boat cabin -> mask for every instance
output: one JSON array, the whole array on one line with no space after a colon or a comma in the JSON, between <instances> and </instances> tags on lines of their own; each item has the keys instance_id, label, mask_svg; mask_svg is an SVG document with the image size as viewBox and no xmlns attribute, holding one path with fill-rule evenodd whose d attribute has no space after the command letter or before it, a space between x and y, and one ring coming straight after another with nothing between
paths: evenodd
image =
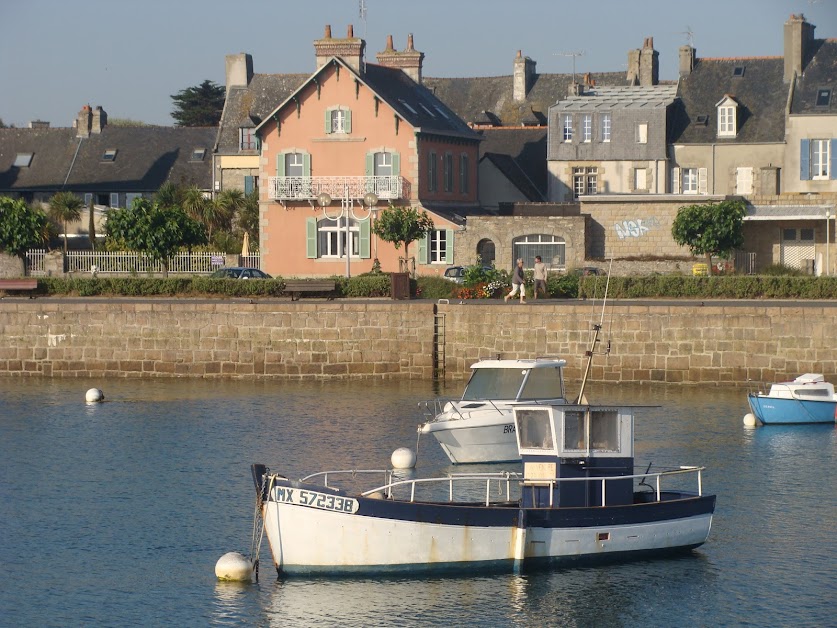
<instances>
[{"instance_id":1,"label":"boat cabin","mask_svg":"<svg viewBox=\"0 0 837 628\"><path fill-rule=\"evenodd\" d=\"M529 508L612 506L633 503L634 445L634 420L633 409L629 407L578 405L539 405L515 407L514 414L518 447L523 464L523 506ZM624 479L597 480L593 478L615 477L628 476Z\"/></svg>"},{"instance_id":2,"label":"boat cabin","mask_svg":"<svg viewBox=\"0 0 837 628\"><path fill-rule=\"evenodd\" d=\"M553 358L537 358L535 359L500 360L483 360L472 365L472 374L463 394L462 401L506 400L511 401L557 400L565 398L563 368L566 364L566 360Z\"/></svg>"}]
</instances>

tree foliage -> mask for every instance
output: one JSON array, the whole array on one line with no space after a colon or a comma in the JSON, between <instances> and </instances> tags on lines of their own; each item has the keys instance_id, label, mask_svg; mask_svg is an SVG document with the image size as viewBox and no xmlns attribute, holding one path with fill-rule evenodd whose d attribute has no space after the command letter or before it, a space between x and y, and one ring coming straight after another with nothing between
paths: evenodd
<instances>
[{"instance_id":1,"label":"tree foliage","mask_svg":"<svg viewBox=\"0 0 837 628\"><path fill-rule=\"evenodd\" d=\"M384 209L376 219L372 228L373 233L383 240L392 243L398 250L403 243L405 251L405 257L408 257L408 248L410 243L422 237L434 228L434 223L424 210L420 212L414 207L398 207L390 205L390 207Z\"/></svg>"},{"instance_id":2,"label":"tree foliage","mask_svg":"<svg viewBox=\"0 0 837 628\"><path fill-rule=\"evenodd\" d=\"M205 79L200 85L187 88L171 96L175 106L171 114L177 126L193 127L204 126L217 126L220 121L225 99L225 88Z\"/></svg>"},{"instance_id":3,"label":"tree foliage","mask_svg":"<svg viewBox=\"0 0 837 628\"><path fill-rule=\"evenodd\" d=\"M672 225L672 236L677 244L688 247L694 256L706 256L708 264L711 264L711 255L716 255L725 257L743 245L743 218L746 212L743 200L729 200L718 203L699 204L681 207Z\"/></svg>"},{"instance_id":4,"label":"tree foliage","mask_svg":"<svg viewBox=\"0 0 837 628\"><path fill-rule=\"evenodd\" d=\"M81 211L84 206L83 200L74 193L67 191L62 191L53 195L49 201L49 216L63 226L64 240L64 251L66 255L68 250L67 235L67 226L69 222L79 221L81 215Z\"/></svg>"},{"instance_id":5,"label":"tree foliage","mask_svg":"<svg viewBox=\"0 0 837 628\"><path fill-rule=\"evenodd\" d=\"M22 199L12 199L8 197L0 197L0 250L24 259L27 249L42 245L47 241L48 227L48 220L43 211L31 207Z\"/></svg>"},{"instance_id":6,"label":"tree foliage","mask_svg":"<svg viewBox=\"0 0 837 628\"><path fill-rule=\"evenodd\" d=\"M207 243L207 234L202 224L192 219L179 207L163 207L158 202L147 199L135 199L130 208L116 208L109 211L107 217L107 228L108 238L124 244L128 249L141 252L153 260L160 262L167 275L169 257L183 247L190 247Z\"/></svg>"}]
</instances>

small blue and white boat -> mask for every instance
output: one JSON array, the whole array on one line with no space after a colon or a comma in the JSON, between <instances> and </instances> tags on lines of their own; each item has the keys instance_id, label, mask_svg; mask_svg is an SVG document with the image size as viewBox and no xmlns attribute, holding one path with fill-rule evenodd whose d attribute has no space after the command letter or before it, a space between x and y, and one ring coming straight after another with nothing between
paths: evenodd
<instances>
[{"instance_id":1,"label":"small blue and white boat","mask_svg":"<svg viewBox=\"0 0 837 628\"><path fill-rule=\"evenodd\" d=\"M389 470L348 470L321 472L296 480L272 472L262 464L251 465L256 491L256 562L262 535L266 535L278 575L362 575L374 573L413 574L432 571L484 573L487 569L518 572L558 564L578 565L688 552L707 541L715 506L715 496L702 493L702 466L634 470L634 407L564 404L515 406L512 411L518 448L523 464L522 473L451 473L441 477L421 478ZM382 478L366 488L354 488L359 482L377 475Z\"/></svg>"},{"instance_id":2,"label":"small blue and white boat","mask_svg":"<svg viewBox=\"0 0 837 628\"><path fill-rule=\"evenodd\" d=\"M837 398L832 384L825 381L822 374L806 373L791 381L772 384L768 393L760 392L748 392L748 402L755 418L763 424L795 424L818 423L834 423L837 410Z\"/></svg>"}]
</instances>

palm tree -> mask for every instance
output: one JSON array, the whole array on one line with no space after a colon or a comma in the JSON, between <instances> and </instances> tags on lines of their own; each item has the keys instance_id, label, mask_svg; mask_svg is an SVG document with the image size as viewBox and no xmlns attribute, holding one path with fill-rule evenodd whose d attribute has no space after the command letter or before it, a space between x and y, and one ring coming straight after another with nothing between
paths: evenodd
<instances>
[{"instance_id":1,"label":"palm tree","mask_svg":"<svg viewBox=\"0 0 837 628\"><path fill-rule=\"evenodd\" d=\"M182 208L190 218L200 221L205 223L205 207L208 203L208 200L200 189L194 185L185 189L180 190L179 197L180 204Z\"/></svg>"},{"instance_id":2,"label":"palm tree","mask_svg":"<svg viewBox=\"0 0 837 628\"><path fill-rule=\"evenodd\" d=\"M79 221L81 214L81 210L84 206L83 200L72 192L62 191L53 195L49 202L49 216L64 226L64 252L66 256L68 251L67 234L67 224L71 221Z\"/></svg>"},{"instance_id":3,"label":"palm tree","mask_svg":"<svg viewBox=\"0 0 837 628\"><path fill-rule=\"evenodd\" d=\"M178 186L171 182L164 182L155 194L155 198L159 205L159 206L167 208L177 206L181 192Z\"/></svg>"}]
</instances>

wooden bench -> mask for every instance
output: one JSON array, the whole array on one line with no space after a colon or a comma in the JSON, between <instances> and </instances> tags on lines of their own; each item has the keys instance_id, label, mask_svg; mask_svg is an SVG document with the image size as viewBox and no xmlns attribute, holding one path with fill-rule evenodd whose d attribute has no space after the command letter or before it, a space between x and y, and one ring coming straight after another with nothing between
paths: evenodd
<instances>
[{"instance_id":1,"label":"wooden bench","mask_svg":"<svg viewBox=\"0 0 837 628\"><path fill-rule=\"evenodd\" d=\"M6 292L21 291L31 291L37 289L38 282L37 279L0 279L0 291ZM30 298L34 298L33 295L30 294Z\"/></svg>"},{"instance_id":2,"label":"wooden bench","mask_svg":"<svg viewBox=\"0 0 837 628\"><path fill-rule=\"evenodd\" d=\"M333 280L290 280L285 282L284 292L290 294L292 301L298 301L303 292L318 293L326 293L327 299L332 300L334 297L334 293L337 283Z\"/></svg>"}]
</instances>

